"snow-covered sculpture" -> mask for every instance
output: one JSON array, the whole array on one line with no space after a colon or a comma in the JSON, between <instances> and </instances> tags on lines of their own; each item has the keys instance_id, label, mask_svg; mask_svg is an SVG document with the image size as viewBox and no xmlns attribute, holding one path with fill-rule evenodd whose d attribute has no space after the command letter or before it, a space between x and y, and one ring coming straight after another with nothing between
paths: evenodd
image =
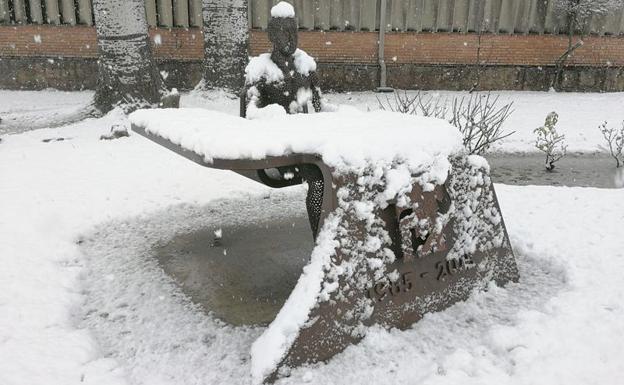
<instances>
[{"instance_id":1,"label":"snow-covered sculpture","mask_svg":"<svg viewBox=\"0 0 624 385\"><path fill-rule=\"evenodd\" d=\"M251 109L259 109L274 105L280 105L287 113L307 112L310 101L316 113L321 110L321 97L316 74L316 61L302 50L297 48L298 42L297 32L298 26L293 6L285 2L280 2L271 9L271 19L268 25L268 36L273 46L272 52L259 55L251 59L245 71L246 95L247 103L243 106L242 115Z\"/></svg>"},{"instance_id":2,"label":"snow-covered sculpture","mask_svg":"<svg viewBox=\"0 0 624 385\"><path fill-rule=\"evenodd\" d=\"M466 154L459 131L444 120L380 111L365 112L343 106L333 113L283 115L250 120L213 111L184 109L138 111L130 116L133 130L204 166L232 170L255 180L251 171L274 167L308 164L317 167L323 179L318 235L309 261L290 296L272 323L254 343L251 350L251 368L254 385L270 383L288 374L289 369L327 360L364 338L370 325L406 329L430 312L441 310L468 297L472 291L484 288L493 281L500 285L518 279L518 272L485 158Z\"/></svg>"}]
</instances>

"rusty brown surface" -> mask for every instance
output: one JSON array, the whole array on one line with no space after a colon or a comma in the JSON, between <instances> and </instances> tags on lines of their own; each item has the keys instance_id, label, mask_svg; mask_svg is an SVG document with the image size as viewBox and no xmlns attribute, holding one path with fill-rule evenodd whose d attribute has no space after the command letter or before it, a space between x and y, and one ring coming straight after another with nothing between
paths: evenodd
<instances>
[{"instance_id":1,"label":"rusty brown surface","mask_svg":"<svg viewBox=\"0 0 624 385\"><path fill-rule=\"evenodd\" d=\"M382 209L376 204L373 215L381 220L390 240L383 245L394 252L397 259L383 267L386 272L398 272L398 279L393 280L389 275L376 278L367 263L367 255L353 256L352 250L339 247L332 258L332 263L354 262L355 275L350 277L350 281L339 280L339 288L328 301L319 301L309 315L307 323L299 330L299 334L266 382L272 383L291 368L327 360L364 338L360 328L377 324L390 328L407 329L427 313L442 310L455 303L466 299L472 291L484 288L492 280L501 285L518 279L517 268L493 186L487 182L480 195L475 217L485 208L502 219L492 229L502 241L498 245L448 259L449 252L458 238L456 220L453 216L441 226L435 227L436 221L448 213L452 204L457 204L461 197L450 195L451 187L448 181L443 185L438 185L431 191L425 191L416 183L401 208L393 201ZM304 164L314 164L322 171L324 181L321 226L332 212L338 209L337 190L346 187L357 199L357 175L338 175L317 156L300 154L254 160L213 160L211 164L195 154L161 138L148 134L140 127L133 126L134 131L199 164L209 167L232 170L262 183L258 173L267 168ZM364 222L345 212L342 221L351 239L364 242L369 230ZM365 317L355 315L363 304L372 306L372 312ZM455 166L449 180L465 171ZM369 283L363 288L352 284L356 281ZM326 275L324 283L330 282Z\"/></svg>"}]
</instances>

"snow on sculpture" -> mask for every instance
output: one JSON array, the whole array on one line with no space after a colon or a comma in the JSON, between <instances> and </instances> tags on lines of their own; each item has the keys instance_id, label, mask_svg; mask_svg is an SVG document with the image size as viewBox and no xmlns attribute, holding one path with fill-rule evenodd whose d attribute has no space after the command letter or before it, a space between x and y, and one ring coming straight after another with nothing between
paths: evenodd
<instances>
[{"instance_id":1,"label":"snow on sculpture","mask_svg":"<svg viewBox=\"0 0 624 385\"><path fill-rule=\"evenodd\" d=\"M282 18L295 18L295 12L294 7L290 4L284 1L281 1L281 2L274 6L271 10L271 17Z\"/></svg>"},{"instance_id":2,"label":"snow on sculpture","mask_svg":"<svg viewBox=\"0 0 624 385\"><path fill-rule=\"evenodd\" d=\"M287 374L290 368L327 360L363 338L371 325L406 329L428 312L440 310L468 297L473 290L485 287L491 281L501 284L518 279L518 273L485 158L465 154L459 132L446 121L382 111L364 112L343 106L332 114L282 115L249 120L207 110L139 111L130 116L133 130L204 166L234 170L251 178L249 171L282 165L312 164L321 170L324 183L322 199L323 207L315 248L295 288L273 322L251 347L252 375L255 384L272 382Z\"/></svg>"},{"instance_id":3,"label":"snow on sculpture","mask_svg":"<svg viewBox=\"0 0 624 385\"><path fill-rule=\"evenodd\" d=\"M293 6L285 2L280 2L271 9L271 19L268 25L268 36L273 46L272 52L259 55L251 59L245 70L246 98L248 103L245 115L253 119L256 115L256 110L275 104L280 105L287 113L307 112L308 104L311 102L316 113L321 110L321 96L315 71L317 67L316 62L304 51L297 48L298 40L297 33L298 27Z\"/></svg>"}]
</instances>

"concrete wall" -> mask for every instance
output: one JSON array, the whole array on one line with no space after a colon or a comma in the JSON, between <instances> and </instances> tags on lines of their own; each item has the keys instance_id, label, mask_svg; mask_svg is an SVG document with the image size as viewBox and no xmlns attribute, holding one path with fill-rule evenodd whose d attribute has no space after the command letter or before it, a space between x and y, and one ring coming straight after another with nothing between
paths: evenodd
<instances>
[{"instance_id":1,"label":"concrete wall","mask_svg":"<svg viewBox=\"0 0 624 385\"><path fill-rule=\"evenodd\" d=\"M394 87L402 89L429 89L465 90L471 88L478 76L480 76L480 90L535 90L546 91L555 71L554 67L502 66L430 65L410 64L398 66L388 66L388 83ZM42 89L51 87L63 90L95 89L97 67L95 58L73 58L49 59L38 57L2 57L0 61L0 88L13 89ZM330 63L320 63L318 67L322 90L349 91L362 91L374 89L379 83L379 66L368 64ZM624 67L605 67L601 68L580 66L566 67L563 74L562 91L587 91L600 92L624 91ZM160 71L167 71L166 83L168 87L176 87L183 90L192 89L202 77L202 61L179 61L168 59L158 59Z\"/></svg>"}]
</instances>

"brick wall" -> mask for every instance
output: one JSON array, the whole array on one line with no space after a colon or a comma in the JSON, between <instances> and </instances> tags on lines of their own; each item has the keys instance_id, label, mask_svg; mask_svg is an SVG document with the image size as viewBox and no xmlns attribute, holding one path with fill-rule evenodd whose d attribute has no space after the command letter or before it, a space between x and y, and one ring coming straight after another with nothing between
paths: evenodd
<instances>
[{"instance_id":1,"label":"brick wall","mask_svg":"<svg viewBox=\"0 0 624 385\"><path fill-rule=\"evenodd\" d=\"M386 61L390 63L394 62L398 64L412 63L423 64L477 64L478 35L472 34L419 34L397 33L387 35L386 46ZM566 36L556 35L483 35L481 39L481 47L479 55L480 64L495 65L545 66L553 65L556 61L567 49L568 40ZM610 37L589 36L583 38L584 44L576 50L568 64L572 65L595 66L624 66L624 36Z\"/></svg>"},{"instance_id":2,"label":"brick wall","mask_svg":"<svg viewBox=\"0 0 624 385\"><path fill-rule=\"evenodd\" d=\"M567 37L548 35L482 35L479 61L486 66L477 66L478 35L469 34L391 32L387 34L385 59L388 66L388 85L403 89L470 89L478 77L481 89L546 90L555 74L554 64L567 47ZM20 26L0 26L0 88L21 89L37 89L49 87L64 89L94 88L97 54L95 28L86 26L50 26L24 25ZM319 75L322 88L340 91L374 89L379 83L379 68L377 64L377 32L300 31L298 45L319 61ZM624 91L624 36L616 37L589 36L584 39L585 44L577 50L563 74L562 91ZM203 40L200 28L175 29L153 28L150 33L155 56L161 69L169 74L166 81L168 86L183 89L193 88L202 77ZM253 29L250 40L250 49L252 56L271 50L266 32Z\"/></svg>"},{"instance_id":3,"label":"brick wall","mask_svg":"<svg viewBox=\"0 0 624 385\"><path fill-rule=\"evenodd\" d=\"M97 58L97 45L95 28L86 26L54 26L24 25L22 26L0 26L0 57L58 57L81 58ZM169 29L155 28L149 30L156 59L199 60L203 57L203 41L201 32L198 28L186 29Z\"/></svg>"},{"instance_id":4,"label":"brick wall","mask_svg":"<svg viewBox=\"0 0 624 385\"><path fill-rule=\"evenodd\" d=\"M72 57L97 58L96 35L93 27L79 26L48 26L27 25L23 26L0 26L0 57ZM387 64L435 64L452 65L477 63L478 36L471 34L425 33L388 33L386 37L386 60ZM480 63L490 65L541 66L553 65L567 47L567 37L552 35L483 35L481 41ZM322 63L373 64L377 63L377 44L378 34L373 32L342 32L302 31L299 35L299 46ZM161 59L196 61L201 60L203 53L203 40L199 29L158 29L150 29L153 44L155 57ZM568 64L586 66L624 66L624 36L616 37L589 36L584 39L584 45L577 50ZM251 55L269 51L270 47L266 32L253 30L250 35Z\"/></svg>"},{"instance_id":5,"label":"brick wall","mask_svg":"<svg viewBox=\"0 0 624 385\"><path fill-rule=\"evenodd\" d=\"M377 48L378 33L362 32L347 32L317 31L311 32L301 31L299 34L299 47L305 50L319 62L334 63L350 63L373 64L377 63L378 47ZM257 55L271 50L271 45L268 39L266 32L256 31L251 31L250 46L251 55Z\"/></svg>"}]
</instances>

